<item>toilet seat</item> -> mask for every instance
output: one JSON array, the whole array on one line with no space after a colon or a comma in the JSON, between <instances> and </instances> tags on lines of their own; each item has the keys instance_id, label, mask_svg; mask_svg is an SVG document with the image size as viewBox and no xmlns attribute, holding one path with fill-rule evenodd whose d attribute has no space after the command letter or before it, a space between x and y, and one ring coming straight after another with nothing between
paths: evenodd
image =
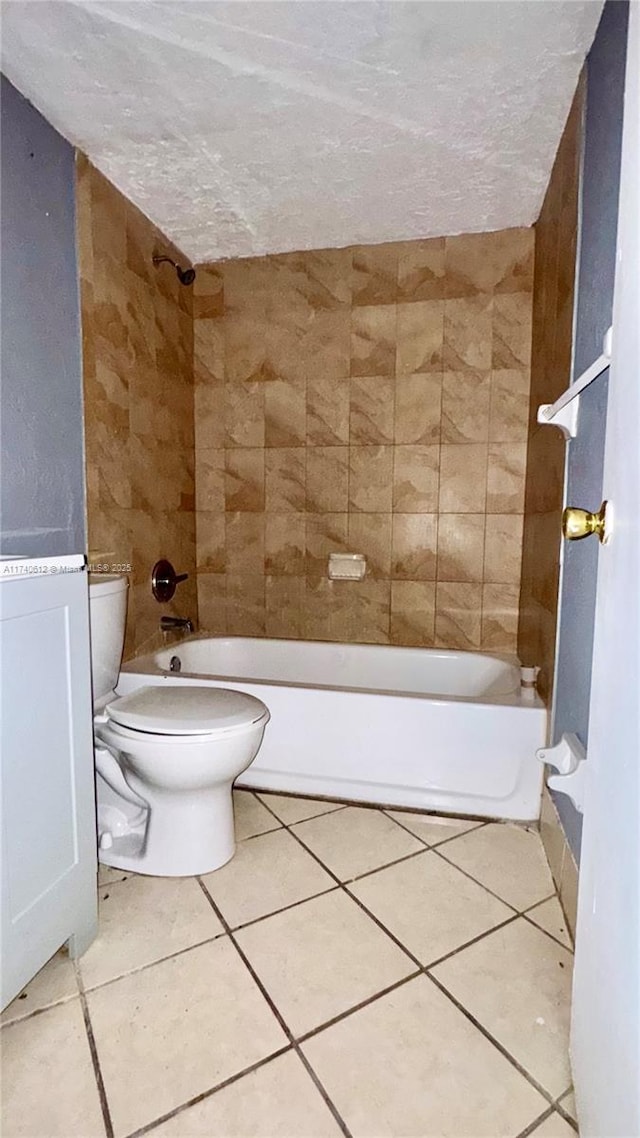
<instances>
[{"instance_id":1,"label":"toilet seat","mask_svg":"<svg viewBox=\"0 0 640 1138\"><path fill-rule=\"evenodd\" d=\"M104 714L113 727L123 733L189 739L195 742L248 729L269 716L266 706L253 696L235 690L193 685L147 685L126 696L118 697L106 704Z\"/></svg>"}]
</instances>

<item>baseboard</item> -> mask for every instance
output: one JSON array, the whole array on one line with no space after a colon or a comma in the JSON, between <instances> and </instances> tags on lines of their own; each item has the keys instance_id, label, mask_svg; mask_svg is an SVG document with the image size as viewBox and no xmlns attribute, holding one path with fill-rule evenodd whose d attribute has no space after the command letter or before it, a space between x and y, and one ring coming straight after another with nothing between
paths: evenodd
<instances>
[{"instance_id":1,"label":"baseboard","mask_svg":"<svg viewBox=\"0 0 640 1138\"><path fill-rule=\"evenodd\" d=\"M578 885L578 869L572 852L568 843L556 809L547 786L543 790L540 821L540 832L543 845L572 939L575 939Z\"/></svg>"}]
</instances>

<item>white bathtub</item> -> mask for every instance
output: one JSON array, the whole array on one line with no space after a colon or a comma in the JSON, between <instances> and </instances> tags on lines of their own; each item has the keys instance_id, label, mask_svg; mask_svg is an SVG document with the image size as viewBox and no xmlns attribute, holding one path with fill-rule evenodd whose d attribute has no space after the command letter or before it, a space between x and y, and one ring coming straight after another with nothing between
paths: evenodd
<instances>
[{"instance_id":1,"label":"white bathtub","mask_svg":"<svg viewBox=\"0 0 640 1138\"><path fill-rule=\"evenodd\" d=\"M471 652L233 637L193 638L129 662L120 672L117 693L125 694L144 684L193 683L230 687L258 696L269 708L272 716L259 755L237 783L246 787L445 812L530 821L538 817L543 770L534 752L545 743L546 711L538 697L521 695L518 662ZM171 657L180 659L181 672L169 672Z\"/></svg>"}]
</instances>

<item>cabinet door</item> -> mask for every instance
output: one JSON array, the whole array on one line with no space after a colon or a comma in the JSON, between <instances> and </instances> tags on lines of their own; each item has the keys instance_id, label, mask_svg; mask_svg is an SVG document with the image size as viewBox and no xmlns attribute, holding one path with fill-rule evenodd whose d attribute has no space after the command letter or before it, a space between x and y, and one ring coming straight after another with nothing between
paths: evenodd
<instances>
[{"instance_id":1,"label":"cabinet door","mask_svg":"<svg viewBox=\"0 0 640 1138\"><path fill-rule=\"evenodd\" d=\"M85 570L57 574L0 578L0 649L2 736L1 785L2 846L2 1008L12 999L63 943L68 941L71 955L80 955L96 935L97 917L95 792L91 700L87 578Z\"/></svg>"}]
</instances>

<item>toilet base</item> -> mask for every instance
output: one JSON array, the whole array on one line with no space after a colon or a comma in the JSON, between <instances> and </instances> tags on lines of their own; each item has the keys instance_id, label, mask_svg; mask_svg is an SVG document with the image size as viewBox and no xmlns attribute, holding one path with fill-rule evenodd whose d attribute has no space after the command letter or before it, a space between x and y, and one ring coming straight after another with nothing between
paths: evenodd
<instances>
[{"instance_id":1,"label":"toilet base","mask_svg":"<svg viewBox=\"0 0 640 1138\"><path fill-rule=\"evenodd\" d=\"M108 811L101 812L100 775L98 781L99 845L98 858L100 863L113 868L142 875L176 877L206 874L220 868L235 855L234 819L231 784L176 795L174 791L170 795L136 782L135 776L128 772L129 783L146 797L149 807L145 834L141 835L138 826L127 833L113 832L109 827ZM106 849L105 835L111 834L111 843Z\"/></svg>"}]
</instances>

